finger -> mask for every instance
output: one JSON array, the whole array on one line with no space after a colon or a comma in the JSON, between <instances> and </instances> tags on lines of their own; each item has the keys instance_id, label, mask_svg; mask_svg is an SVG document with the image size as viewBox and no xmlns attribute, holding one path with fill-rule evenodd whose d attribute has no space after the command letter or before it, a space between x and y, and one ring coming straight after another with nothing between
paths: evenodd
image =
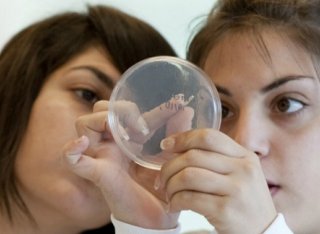
<instances>
[{"instance_id":1,"label":"finger","mask_svg":"<svg viewBox=\"0 0 320 234\"><path fill-rule=\"evenodd\" d=\"M224 175L216 173L212 171L206 169L190 167L179 172L170 178L165 189L167 193L167 197L170 199L177 193L185 191L194 191L221 196L229 194L230 183L228 177Z\"/></svg>"},{"instance_id":2,"label":"finger","mask_svg":"<svg viewBox=\"0 0 320 234\"><path fill-rule=\"evenodd\" d=\"M173 134L190 130L192 127L192 120L194 116L194 110L190 107L185 107L184 110L180 110L167 121L166 130L166 135L169 136Z\"/></svg>"},{"instance_id":3,"label":"finger","mask_svg":"<svg viewBox=\"0 0 320 234\"><path fill-rule=\"evenodd\" d=\"M207 170L219 174L223 175L227 175L235 171L237 167L237 162L240 158L234 158L212 152L195 149L186 152L178 156L167 162L162 166L161 171L161 177L159 183L156 187L162 188L166 187L169 180L177 174L184 170L191 167L196 168Z\"/></svg>"},{"instance_id":4,"label":"finger","mask_svg":"<svg viewBox=\"0 0 320 234\"><path fill-rule=\"evenodd\" d=\"M153 133L162 126L167 123L168 119L177 113L177 112L182 111L185 113L185 118L193 118L193 110L187 107L185 112L185 107L192 99L185 101L183 95L177 95L168 102L164 103L145 113L141 114L136 104L132 102L128 101L119 101L115 102L113 107L115 111L119 116L119 125L127 134L131 140L142 144L149 140ZM98 102L96 105L95 109L100 109L100 106L105 104ZM176 126L186 129L191 127L183 126L180 124ZM177 130L179 129L174 129L173 124L171 124L171 131ZM190 126L190 121L184 121L184 123L188 123ZM180 113L180 121L182 115Z\"/></svg>"},{"instance_id":5,"label":"finger","mask_svg":"<svg viewBox=\"0 0 320 234\"><path fill-rule=\"evenodd\" d=\"M87 179L95 184L99 184L100 179L101 178L97 176L100 175L97 171L96 159L94 159L90 157L83 154L79 160L75 163L74 164L70 164L71 166L71 170L77 175L85 179Z\"/></svg>"},{"instance_id":6,"label":"finger","mask_svg":"<svg viewBox=\"0 0 320 234\"><path fill-rule=\"evenodd\" d=\"M93 112L102 112L107 113L108 107L109 102L105 100L102 100L95 103L93 108ZM119 124L118 128L119 126L120 137L125 140L128 141L130 138L128 134L124 128ZM105 126L104 125L106 132L110 132L110 127L107 119L108 117L106 113ZM100 127L103 125L99 124L101 125L98 124L98 128L100 125Z\"/></svg>"},{"instance_id":7,"label":"finger","mask_svg":"<svg viewBox=\"0 0 320 234\"><path fill-rule=\"evenodd\" d=\"M114 104L114 110L117 114L118 113L121 124L125 128L127 127L137 133L141 133L144 135L146 135L150 133L150 131L138 108L135 103L128 101L116 101Z\"/></svg>"},{"instance_id":8,"label":"finger","mask_svg":"<svg viewBox=\"0 0 320 234\"><path fill-rule=\"evenodd\" d=\"M176 134L162 140L160 146L163 150L171 152L184 152L191 149L199 149L218 153L232 157L242 157L247 154L247 150L226 135L217 130L213 129L195 129L185 132Z\"/></svg>"},{"instance_id":9,"label":"finger","mask_svg":"<svg viewBox=\"0 0 320 234\"><path fill-rule=\"evenodd\" d=\"M147 112L143 113L143 117L151 130L156 130L162 126L167 122L169 118L176 114L179 111L184 111L186 107L193 98L193 96L189 98L190 99L186 101L184 100L184 96L183 94L180 94L176 95L168 101L162 104Z\"/></svg>"},{"instance_id":10,"label":"finger","mask_svg":"<svg viewBox=\"0 0 320 234\"><path fill-rule=\"evenodd\" d=\"M65 158L67 159L68 165L71 171L82 178L86 179L90 181L101 188L101 189L108 190L103 188L108 184L108 185L113 184L116 180L116 176L111 176L114 175L119 175L121 170L117 170L117 172L111 173L109 170L106 174L105 172L105 168L107 168L107 163L102 160L95 158L89 156L81 153L81 157L76 161L71 162L68 158L70 156L66 155ZM111 189L110 185L109 188Z\"/></svg>"},{"instance_id":11,"label":"finger","mask_svg":"<svg viewBox=\"0 0 320 234\"><path fill-rule=\"evenodd\" d=\"M89 145L89 141L88 137L84 136L81 136L81 137L75 140L69 142L64 146L63 151L64 159L66 159L67 160L69 164L74 164L78 162L83 152L87 149Z\"/></svg>"},{"instance_id":12,"label":"finger","mask_svg":"<svg viewBox=\"0 0 320 234\"><path fill-rule=\"evenodd\" d=\"M225 199L226 201L226 196L221 196L208 194L195 191L184 191L175 194L169 202L168 212L178 212L184 210L191 210L202 215L206 217L211 217L217 214L219 215L223 210L227 209Z\"/></svg>"},{"instance_id":13,"label":"finger","mask_svg":"<svg viewBox=\"0 0 320 234\"><path fill-rule=\"evenodd\" d=\"M112 177L116 177L116 172L120 171L119 167L125 170L128 166L128 162L125 157L121 157L121 153L119 152L117 147L113 147L111 144L103 150L100 150L101 152L93 157L84 154L88 151L90 143L88 137L84 136L79 138L66 144L63 149L63 158L67 163L69 167L73 172L81 177L89 180L97 185L99 185L104 174L108 174L110 176L104 176L106 182L112 180ZM108 160L105 159L108 158Z\"/></svg>"},{"instance_id":14,"label":"finger","mask_svg":"<svg viewBox=\"0 0 320 234\"><path fill-rule=\"evenodd\" d=\"M93 112L102 112L106 113L107 112L104 112L108 110L108 106L109 102L110 101L102 100L95 103L93 108ZM119 125L118 128L119 126L120 138L121 136L124 140L128 141L130 138L128 134L123 127L124 126ZM110 127L107 122L107 114L106 116L106 125L104 126L106 131L110 132ZM98 122L98 128L103 126L103 124L99 124Z\"/></svg>"},{"instance_id":15,"label":"finger","mask_svg":"<svg viewBox=\"0 0 320 234\"><path fill-rule=\"evenodd\" d=\"M137 143L143 144L150 139L157 130L164 125L166 125L166 134L168 135L174 133L183 131L190 130L192 126L192 121L194 114L194 110L189 107L184 107L189 103L192 98L186 102L187 101L180 101L184 99L179 96L178 100L174 98L169 102L171 105L175 104L174 107L167 107L168 103L163 103L155 108L149 111L142 114L142 117L145 121L148 126L149 134L145 135L138 135L134 133L130 132L130 129L126 129L131 139Z\"/></svg>"},{"instance_id":16,"label":"finger","mask_svg":"<svg viewBox=\"0 0 320 234\"><path fill-rule=\"evenodd\" d=\"M96 112L89 115L80 116L76 121L75 125L79 136L84 135L85 135L90 138L90 140L91 144L95 144L100 142L103 140L112 139L112 137L109 126L106 122L106 111L101 111L103 112Z\"/></svg>"},{"instance_id":17,"label":"finger","mask_svg":"<svg viewBox=\"0 0 320 234\"><path fill-rule=\"evenodd\" d=\"M202 168L208 170L213 171L220 174L229 174L234 171L237 166L237 162L238 158L234 158L214 152L207 151L195 149L192 149L176 157L167 163L163 167L163 172L170 174L170 171L174 172L175 171L179 171L185 168L190 167Z\"/></svg>"},{"instance_id":18,"label":"finger","mask_svg":"<svg viewBox=\"0 0 320 234\"><path fill-rule=\"evenodd\" d=\"M103 100L99 100L101 101L97 101L94 105L93 108L93 112L107 111L108 109L108 107L109 101Z\"/></svg>"},{"instance_id":19,"label":"finger","mask_svg":"<svg viewBox=\"0 0 320 234\"><path fill-rule=\"evenodd\" d=\"M175 114L167 121L166 128L166 136L176 133L186 131L191 129L192 125L192 120L194 115L194 111L191 107L187 107L183 110L179 111ZM177 156L172 153L165 152L161 152L158 157L154 157L154 161L158 161L159 164L162 164L167 161Z\"/></svg>"}]
</instances>

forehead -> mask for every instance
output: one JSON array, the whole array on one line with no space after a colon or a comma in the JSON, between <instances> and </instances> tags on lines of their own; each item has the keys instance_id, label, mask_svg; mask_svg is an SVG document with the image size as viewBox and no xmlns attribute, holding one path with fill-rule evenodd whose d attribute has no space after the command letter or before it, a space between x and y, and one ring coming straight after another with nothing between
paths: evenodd
<instances>
[{"instance_id":1,"label":"forehead","mask_svg":"<svg viewBox=\"0 0 320 234\"><path fill-rule=\"evenodd\" d=\"M219 82L227 77L248 78L255 78L255 82L259 82L261 79L256 78L261 77L271 79L291 75L303 74L312 76L316 76L316 74L311 57L305 50L296 44L285 35L269 30L267 30L258 35L251 33L240 33L228 34L217 44L213 48L210 52L205 62L204 69L212 78L214 82Z\"/></svg>"},{"instance_id":2,"label":"forehead","mask_svg":"<svg viewBox=\"0 0 320 234\"><path fill-rule=\"evenodd\" d=\"M74 57L58 70L60 70L60 72L66 73L73 69L77 68L86 67L91 67L97 69L102 72L108 75L114 83L116 83L121 75L117 68L115 67L111 61L109 54L101 47L95 46L97 47L91 47Z\"/></svg>"}]
</instances>

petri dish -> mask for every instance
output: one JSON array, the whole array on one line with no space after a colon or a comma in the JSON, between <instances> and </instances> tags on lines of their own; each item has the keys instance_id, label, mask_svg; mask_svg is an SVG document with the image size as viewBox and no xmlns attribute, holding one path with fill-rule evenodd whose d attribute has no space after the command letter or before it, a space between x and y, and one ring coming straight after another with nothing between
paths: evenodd
<instances>
[{"instance_id":1,"label":"petri dish","mask_svg":"<svg viewBox=\"0 0 320 234\"><path fill-rule=\"evenodd\" d=\"M114 88L110 98L107 118L115 141L124 154L139 165L152 169L159 170L164 163L175 156L161 150L160 144L163 139L172 134L200 128L212 128L219 129L221 120L221 105L218 93L214 85L206 74L199 68L193 64L183 59L169 56L157 56L140 61L128 69L121 77Z\"/></svg>"}]
</instances>

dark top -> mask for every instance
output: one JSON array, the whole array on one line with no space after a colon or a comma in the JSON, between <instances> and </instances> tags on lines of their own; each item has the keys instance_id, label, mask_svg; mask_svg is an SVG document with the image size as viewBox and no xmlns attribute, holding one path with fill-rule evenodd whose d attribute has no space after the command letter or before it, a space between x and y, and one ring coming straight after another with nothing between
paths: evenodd
<instances>
[{"instance_id":1,"label":"dark top","mask_svg":"<svg viewBox=\"0 0 320 234\"><path fill-rule=\"evenodd\" d=\"M112 224L113 223L110 223L100 228L92 230L87 230L89 231L82 232L82 234L114 234L115 232L114 228Z\"/></svg>"}]
</instances>

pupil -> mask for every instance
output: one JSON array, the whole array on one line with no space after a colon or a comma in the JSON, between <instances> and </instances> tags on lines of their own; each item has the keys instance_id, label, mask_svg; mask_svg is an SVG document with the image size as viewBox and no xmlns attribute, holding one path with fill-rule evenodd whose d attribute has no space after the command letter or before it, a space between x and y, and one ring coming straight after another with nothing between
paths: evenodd
<instances>
[{"instance_id":1,"label":"pupil","mask_svg":"<svg viewBox=\"0 0 320 234\"><path fill-rule=\"evenodd\" d=\"M92 92L86 91L83 93L84 98L89 101L93 99L94 98L94 94Z\"/></svg>"},{"instance_id":2,"label":"pupil","mask_svg":"<svg viewBox=\"0 0 320 234\"><path fill-rule=\"evenodd\" d=\"M222 118L223 118L227 117L229 112L227 108L223 107L222 108Z\"/></svg>"},{"instance_id":3,"label":"pupil","mask_svg":"<svg viewBox=\"0 0 320 234\"><path fill-rule=\"evenodd\" d=\"M278 107L280 111L284 111L288 110L289 106L290 105L288 100L284 99L280 101L278 105Z\"/></svg>"}]
</instances>

